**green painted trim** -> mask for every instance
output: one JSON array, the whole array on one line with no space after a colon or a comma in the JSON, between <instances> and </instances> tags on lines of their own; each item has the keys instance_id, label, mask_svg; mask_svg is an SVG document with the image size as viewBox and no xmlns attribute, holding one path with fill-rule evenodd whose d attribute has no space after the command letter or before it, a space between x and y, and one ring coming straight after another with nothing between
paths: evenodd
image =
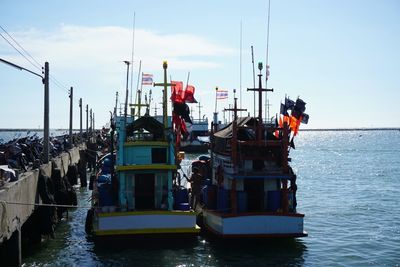
<instances>
[{"instance_id":1,"label":"green painted trim","mask_svg":"<svg viewBox=\"0 0 400 267\"><path fill-rule=\"evenodd\" d=\"M166 211L158 210L154 210L152 211L141 211L121 212L115 212L101 213L97 213L98 217L110 217L125 216L150 215L165 215L194 216L196 215L196 212L192 211Z\"/></svg>"},{"instance_id":2,"label":"green painted trim","mask_svg":"<svg viewBox=\"0 0 400 267\"><path fill-rule=\"evenodd\" d=\"M155 146L168 147L168 142L158 141L135 141L133 142L126 142L124 143L124 147L137 146Z\"/></svg>"},{"instance_id":3,"label":"green painted trim","mask_svg":"<svg viewBox=\"0 0 400 267\"><path fill-rule=\"evenodd\" d=\"M142 170L176 170L178 166L174 165L170 165L154 164L145 164L143 165L130 165L116 166L116 170L119 171Z\"/></svg>"},{"instance_id":4,"label":"green painted trim","mask_svg":"<svg viewBox=\"0 0 400 267\"><path fill-rule=\"evenodd\" d=\"M196 225L196 227L190 228L156 228L140 229L118 230L96 230L95 229L94 234L98 236L123 235L146 234L164 234L175 233L179 234L180 233L191 233L195 234L200 232L200 228Z\"/></svg>"}]
</instances>

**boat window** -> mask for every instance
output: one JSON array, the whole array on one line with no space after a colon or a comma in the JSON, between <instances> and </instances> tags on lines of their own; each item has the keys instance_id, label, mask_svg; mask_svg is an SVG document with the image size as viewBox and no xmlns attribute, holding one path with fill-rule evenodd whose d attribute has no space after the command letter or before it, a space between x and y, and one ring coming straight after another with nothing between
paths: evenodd
<instances>
[{"instance_id":1,"label":"boat window","mask_svg":"<svg viewBox=\"0 0 400 267\"><path fill-rule=\"evenodd\" d=\"M167 149L165 148L152 148L152 163L167 163Z\"/></svg>"}]
</instances>

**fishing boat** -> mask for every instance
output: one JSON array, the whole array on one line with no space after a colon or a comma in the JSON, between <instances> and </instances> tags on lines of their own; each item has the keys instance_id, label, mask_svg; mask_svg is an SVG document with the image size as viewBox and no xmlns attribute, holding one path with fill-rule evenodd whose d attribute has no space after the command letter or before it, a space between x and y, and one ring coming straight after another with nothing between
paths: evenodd
<instances>
[{"instance_id":1,"label":"fishing boat","mask_svg":"<svg viewBox=\"0 0 400 267\"><path fill-rule=\"evenodd\" d=\"M181 140L180 150L189 153L204 153L208 152L209 146L209 141L208 118L200 118L198 119L192 119L193 124L190 125L190 131L187 140Z\"/></svg>"},{"instance_id":2,"label":"fishing boat","mask_svg":"<svg viewBox=\"0 0 400 267\"><path fill-rule=\"evenodd\" d=\"M164 61L164 82L153 86L164 86L163 105L163 123L148 114L137 118L133 116L117 116L113 118L111 139L114 140L114 130L118 137L115 156L112 148L111 153L102 158L98 165L99 172L93 186L92 208L88 213L88 218L86 223L87 231L92 233L96 238L136 236L159 236L163 237L178 236L196 236L200 230L196 223L196 213L190 208L187 197L187 190L176 187L177 170L182 159L176 155L173 133L171 129L172 120L167 115L167 63Z\"/></svg>"},{"instance_id":3,"label":"fishing boat","mask_svg":"<svg viewBox=\"0 0 400 267\"><path fill-rule=\"evenodd\" d=\"M259 64L259 87L248 89L250 91L258 91L258 116L238 117L238 111L246 111L237 107L237 98L234 99L234 106L231 110L234 115L233 121L224 128L218 130L215 124L212 124L210 158L202 158L192 162L192 170L202 176L203 186L199 199L200 204L197 209L201 226L210 232L224 238L272 238L303 237L308 235L303 228L304 214L297 212L296 186L296 176L289 164L290 160L289 155L290 147L294 146L293 139L303 118L309 115L304 114L305 104L300 98L292 106L285 108L286 112L280 119L280 123L276 123L262 119L262 93L273 89L262 89L261 72L262 64ZM291 109L291 116L287 111Z\"/></svg>"}]
</instances>

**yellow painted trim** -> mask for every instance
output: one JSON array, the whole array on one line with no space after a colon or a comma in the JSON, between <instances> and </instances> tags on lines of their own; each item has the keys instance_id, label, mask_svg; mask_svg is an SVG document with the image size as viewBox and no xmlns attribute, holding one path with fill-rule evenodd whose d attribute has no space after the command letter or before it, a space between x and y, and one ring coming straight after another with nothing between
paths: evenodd
<instances>
[{"instance_id":1,"label":"yellow painted trim","mask_svg":"<svg viewBox=\"0 0 400 267\"><path fill-rule=\"evenodd\" d=\"M95 229L94 234L98 236L120 235L124 235L145 234L165 234L172 233L170 234L179 233L198 233L200 232L200 228L196 225L196 227L192 228L156 228L140 229L118 230L96 230Z\"/></svg>"},{"instance_id":2,"label":"yellow painted trim","mask_svg":"<svg viewBox=\"0 0 400 267\"><path fill-rule=\"evenodd\" d=\"M124 165L116 166L116 170L119 171L142 170L176 170L178 166L174 165L170 165L156 164L144 164L142 165Z\"/></svg>"},{"instance_id":3,"label":"yellow painted trim","mask_svg":"<svg viewBox=\"0 0 400 267\"><path fill-rule=\"evenodd\" d=\"M135 141L133 142L125 142L124 145L125 147L134 146L157 146L168 147L168 142L160 141Z\"/></svg>"},{"instance_id":4,"label":"yellow painted trim","mask_svg":"<svg viewBox=\"0 0 400 267\"><path fill-rule=\"evenodd\" d=\"M153 211L140 211L120 212L115 212L101 213L97 213L98 217L108 217L127 216L148 215L171 215L190 216L195 216L197 212L191 211L162 211L155 210Z\"/></svg>"}]
</instances>

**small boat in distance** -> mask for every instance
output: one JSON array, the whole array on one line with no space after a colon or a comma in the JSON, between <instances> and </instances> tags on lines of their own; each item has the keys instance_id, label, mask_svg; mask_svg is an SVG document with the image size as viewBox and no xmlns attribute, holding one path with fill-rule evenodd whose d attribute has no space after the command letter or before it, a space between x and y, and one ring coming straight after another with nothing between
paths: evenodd
<instances>
[{"instance_id":1,"label":"small boat in distance","mask_svg":"<svg viewBox=\"0 0 400 267\"><path fill-rule=\"evenodd\" d=\"M259 117L238 117L237 112L241 110L237 106L237 98L234 99L234 120L223 129L218 130L216 125L212 124L211 141L211 157L196 160L192 164L192 170L196 175L200 174L204 185L200 194L196 196L198 203L199 220L206 230L221 237L232 238L264 238L303 237L308 235L303 228L304 214L297 213L296 190L297 192L296 176L289 164L289 150L303 117L308 116L304 113L305 104L300 98L292 106L285 108L279 125L262 119L262 92L273 90L262 88L261 75L262 67L259 63L259 88L247 89L251 91L258 91L259 103ZM291 115L287 114L287 110L292 110Z\"/></svg>"},{"instance_id":2,"label":"small boat in distance","mask_svg":"<svg viewBox=\"0 0 400 267\"><path fill-rule=\"evenodd\" d=\"M208 119L204 117L201 119L199 115L199 119L192 118L193 124L191 124L188 138L186 140L182 140L180 146L180 150L189 153L203 153L208 152L209 146L209 138Z\"/></svg>"},{"instance_id":3,"label":"small boat in distance","mask_svg":"<svg viewBox=\"0 0 400 267\"><path fill-rule=\"evenodd\" d=\"M201 229L196 225L196 214L189 206L187 195L187 190L176 186L177 170L182 159L177 157L174 142L173 133L170 129L172 122L166 111L167 105L167 79L166 72L168 63L164 62L164 82L154 86L164 86L164 110L163 123L147 114L137 118L133 116L115 116L113 120L111 137L113 141L114 127L118 138L115 160L112 152L99 163L100 170L93 185L92 208L89 212L86 224L87 232L91 232L95 238L152 236L163 237L196 236Z\"/></svg>"}]
</instances>

